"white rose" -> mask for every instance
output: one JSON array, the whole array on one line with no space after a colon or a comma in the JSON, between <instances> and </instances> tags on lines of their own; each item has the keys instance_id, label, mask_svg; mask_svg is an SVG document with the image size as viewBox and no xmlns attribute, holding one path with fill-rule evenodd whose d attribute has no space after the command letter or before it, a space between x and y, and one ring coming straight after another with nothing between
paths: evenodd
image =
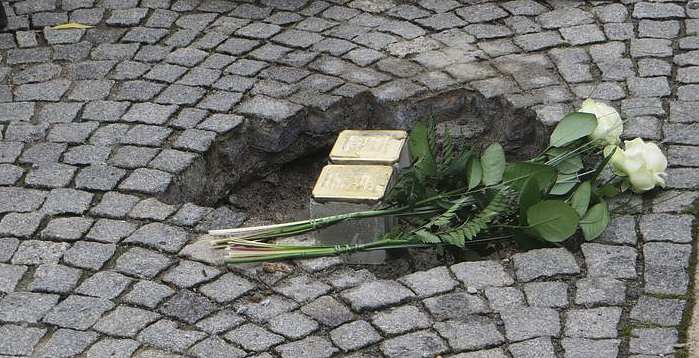
<instances>
[{"instance_id":1,"label":"white rose","mask_svg":"<svg viewBox=\"0 0 699 358\"><path fill-rule=\"evenodd\" d=\"M615 109L601 102L597 102L592 99L586 99L582 104L579 112L594 114L597 119L597 126L593 133L589 137L593 140L601 140L601 145L618 145L620 142L620 136L623 130L623 124L619 114Z\"/></svg>"},{"instance_id":2,"label":"white rose","mask_svg":"<svg viewBox=\"0 0 699 358\"><path fill-rule=\"evenodd\" d=\"M658 185L665 188L665 177L668 175L664 172L667 166L667 159L657 145L651 142L645 143L641 138L637 138L631 141L625 141L625 151L617 147L610 161L615 172L619 175L628 176L633 192L640 193L651 189ZM614 146L609 146L605 148L605 155L609 155Z\"/></svg>"}]
</instances>

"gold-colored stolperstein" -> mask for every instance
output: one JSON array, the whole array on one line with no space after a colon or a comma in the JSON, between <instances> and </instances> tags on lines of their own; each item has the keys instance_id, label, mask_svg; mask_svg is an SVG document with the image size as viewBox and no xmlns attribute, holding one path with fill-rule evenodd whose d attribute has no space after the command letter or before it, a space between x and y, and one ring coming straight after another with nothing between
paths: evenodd
<instances>
[{"instance_id":1,"label":"gold-colored stolperstein","mask_svg":"<svg viewBox=\"0 0 699 358\"><path fill-rule=\"evenodd\" d=\"M324 167L317 181L312 193L313 199L318 202L325 202L334 201L341 202L364 203L371 204L376 203L383 198L392 182L394 169L391 165L336 165L332 164Z\"/></svg>"},{"instance_id":2,"label":"gold-colored stolperstein","mask_svg":"<svg viewBox=\"0 0 699 358\"><path fill-rule=\"evenodd\" d=\"M345 130L340 133L337 140L330 153L330 161L334 164L372 164L391 165L400 161L405 155L406 150L405 146L407 138L407 132L394 130Z\"/></svg>"}]
</instances>

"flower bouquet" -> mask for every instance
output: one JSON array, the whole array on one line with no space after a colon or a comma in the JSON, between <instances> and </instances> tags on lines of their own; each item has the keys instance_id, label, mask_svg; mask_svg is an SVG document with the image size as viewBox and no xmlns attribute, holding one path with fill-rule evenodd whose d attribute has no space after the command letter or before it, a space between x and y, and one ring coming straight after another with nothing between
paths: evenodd
<instances>
[{"instance_id":1,"label":"flower bouquet","mask_svg":"<svg viewBox=\"0 0 699 358\"><path fill-rule=\"evenodd\" d=\"M481 151L477 148L458 148L447 131L441 143L437 139L435 122L417 123L410 132L408 143L414 161L410 167L402 171L396 184L383 201L380 209L274 225L214 230L209 234L224 237L211 241L214 248L228 250L227 264L340 255L361 251L433 247L441 254L446 250L466 250L474 245L511 240L525 247L543 243L558 245L580 231L586 240L592 240L602 233L612 219L606 200L630 189L637 194L665 184L667 160L657 145L638 138L625 142L625 149L619 147L623 123L617 111L605 104L587 98L578 111L564 116L551 134L548 147L537 156L527 161L507 162L501 144L493 143ZM402 219L402 225L394 227L391 232L374 242L332 246L304 246L275 243L269 240L302 234L346 221L394 214ZM601 175L608 164L613 168L611 172Z\"/></svg>"}]
</instances>

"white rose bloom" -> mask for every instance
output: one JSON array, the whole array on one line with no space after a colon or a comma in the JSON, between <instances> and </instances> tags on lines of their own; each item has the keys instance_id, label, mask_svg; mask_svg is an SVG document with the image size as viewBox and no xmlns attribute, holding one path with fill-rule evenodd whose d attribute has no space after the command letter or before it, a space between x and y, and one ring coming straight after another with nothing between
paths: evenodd
<instances>
[{"instance_id":1,"label":"white rose bloom","mask_svg":"<svg viewBox=\"0 0 699 358\"><path fill-rule=\"evenodd\" d=\"M646 143L641 138L637 138L631 141L625 141L625 146L626 150L621 150L618 146L610 161L615 172L619 175L628 176L633 192L640 193L651 189L658 185L665 188L665 177L668 175L664 172L667 166L667 160L665 156L656 144L650 142ZM609 146L605 148L605 155L609 155L614 146Z\"/></svg>"},{"instance_id":2,"label":"white rose bloom","mask_svg":"<svg viewBox=\"0 0 699 358\"><path fill-rule=\"evenodd\" d=\"M597 119L597 126L593 133L589 136L593 141L598 139L602 141L601 145L618 145L620 142L620 136L623 130L623 124L619 114L615 109L601 102L597 102L592 99L586 99L582 104L579 112L594 114Z\"/></svg>"}]
</instances>

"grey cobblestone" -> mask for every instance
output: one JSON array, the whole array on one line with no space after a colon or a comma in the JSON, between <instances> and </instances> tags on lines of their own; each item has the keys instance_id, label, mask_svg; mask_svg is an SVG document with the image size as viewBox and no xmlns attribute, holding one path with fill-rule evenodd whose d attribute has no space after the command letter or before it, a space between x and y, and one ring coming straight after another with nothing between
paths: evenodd
<instances>
[{"instance_id":1,"label":"grey cobblestone","mask_svg":"<svg viewBox=\"0 0 699 358\"><path fill-rule=\"evenodd\" d=\"M75 295L70 295L56 306L52 308L44 318L44 322L62 327L70 328L80 330L84 330L89 328L94 325L103 313L113 308L114 304L106 299L86 297Z\"/></svg>"},{"instance_id":2,"label":"grey cobblestone","mask_svg":"<svg viewBox=\"0 0 699 358\"><path fill-rule=\"evenodd\" d=\"M94 332L84 332L68 329L58 329L52 336L39 352L39 357L46 358L50 357L63 358L73 357L83 352L98 338L98 334Z\"/></svg>"},{"instance_id":3,"label":"grey cobblestone","mask_svg":"<svg viewBox=\"0 0 699 358\"><path fill-rule=\"evenodd\" d=\"M512 256L514 263L517 277L522 280L529 281L539 277L548 277L560 274L576 274L580 272L580 269L575 261L574 257L566 249L540 249L530 251L526 253L516 254Z\"/></svg>"},{"instance_id":4,"label":"grey cobblestone","mask_svg":"<svg viewBox=\"0 0 699 358\"><path fill-rule=\"evenodd\" d=\"M391 358L396 358L400 357L409 358L424 358L433 357L441 353L445 352L448 348L445 342L436 334L430 331L426 330L424 331L419 331L394 338L386 340L380 344L380 348L383 354Z\"/></svg>"}]
</instances>

